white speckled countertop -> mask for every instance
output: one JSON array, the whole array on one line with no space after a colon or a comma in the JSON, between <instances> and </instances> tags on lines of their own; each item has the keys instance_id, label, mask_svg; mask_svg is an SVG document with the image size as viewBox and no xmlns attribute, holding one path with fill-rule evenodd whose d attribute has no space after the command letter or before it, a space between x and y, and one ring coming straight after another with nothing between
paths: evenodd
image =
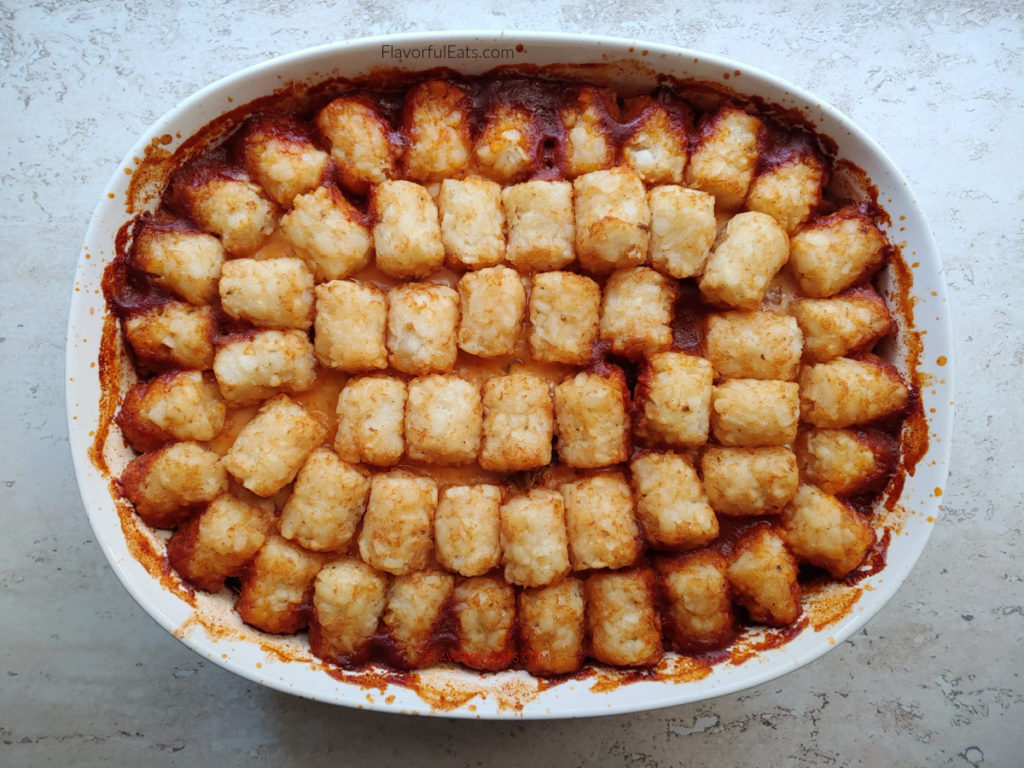
<instances>
[{"instance_id":1,"label":"white speckled countertop","mask_svg":"<svg viewBox=\"0 0 1024 768\"><path fill-rule=\"evenodd\" d=\"M847 2L839 6L818 0L670 4L597 0L536 4L522 0L494 0L463 9L433 0L405 4L222 2L212 11L200 3L0 2L0 141L6 152L0 164L0 361L0 531L0 765L311 765L689 765L1020 765L1024 751L1024 571L1018 558L1024 514L1024 423L1018 382L1024 358L1024 23L1020 4L1000 2ZM278 54L334 40L381 33L460 28L593 32L681 45L733 57L802 85L843 110L883 145L908 177L932 224L949 280L956 333L957 429L944 512L916 570L890 604L861 632L815 663L771 684L697 705L587 721L484 723L388 716L329 707L261 688L202 660L149 620L117 582L93 539L73 479L64 418L63 344L74 266L91 211L124 152L153 120L192 91L220 76Z\"/></svg>"}]
</instances>

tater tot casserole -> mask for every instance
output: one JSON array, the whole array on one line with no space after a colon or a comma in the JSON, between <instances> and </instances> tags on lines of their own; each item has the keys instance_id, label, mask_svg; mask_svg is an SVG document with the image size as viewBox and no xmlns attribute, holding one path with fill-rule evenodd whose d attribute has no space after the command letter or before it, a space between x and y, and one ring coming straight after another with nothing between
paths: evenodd
<instances>
[{"instance_id":1,"label":"tater tot casserole","mask_svg":"<svg viewBox=\"0 0 1024 768\"><path fill-rule=\"evenodd\" d=\"M665 77L642 89L594 73L505 67L475 75L444 69L331 78L238 108L164 160L149 202L122 227L101 284L113 330L107 341L126 361L105 385L110 429L123 439L126 460L109 468L114 496L150 531L169 578L188 594L221 594L243 624L267 637L297 635L328 675L377 669L396 675L451 666L491 673L511 669L551 686L620 668L653 680L670 656L702 667L741 663L734 648L752 633L775 631L779 642L828 623L808 614L807 594L855 585L880 571L897 524L889 513L921 454L922 386L912 355L893 356L895 346L914 348L903 242L871 182L801 115L718 85Z\"/></svg>"}]
</instances>

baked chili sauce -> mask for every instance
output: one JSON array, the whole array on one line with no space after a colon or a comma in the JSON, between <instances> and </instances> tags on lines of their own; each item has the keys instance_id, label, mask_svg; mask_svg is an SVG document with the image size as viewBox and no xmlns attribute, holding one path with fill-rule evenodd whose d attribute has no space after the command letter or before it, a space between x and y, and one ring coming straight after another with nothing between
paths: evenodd
<instances>
[{"instance_id":1,"label":"baked chili sauce","mask_svg":"<svg viewBox=\"0 0 1024 768\"><path fill-rule=\"evenodd\" d=\"M473 134L481 130L484 116L497 104L521 105L534 115L528 143L534 179L560 178L565 160L565 130L559 117L561 109L575 100L583 83L548 77L542 70L499 70L481 77L464 77L443 69L417 74L382 72L363 80L331 79L312 88L296 86L232 110L183 143L171 158L160 152L139 167L132 185L126 205L133 216L118 233L116 255L104 274L103 291L111 316L121 320L174 299L134 263L132 243L140 227L199 231L177 190L199 178L213 175L235 177L242 173L238 148L249 120L285 115L283 138L293 138L291 126L301 126L301 135L328 151L329 147L312 122L317 112L335 97L355 94L373 104L391 127L391 142L400 147L406 142L401 128L405 91L418 81L441 77L457 82L469 95ZM814 133L801 113L744 98L714 84L660 79L661 85L646 94L651 100L630 100L612 95L594 102L605 131L619 149L645 114L642 104L663 105L676 129L686 133L690 150L698 143L715 108L733 103L758 114L769 128L761 140L759 171L768 170L798 154L809 153L822 160L828 177L836 173L835 143ZM911 324L910 274L896 247L887 259L898 288L887 298L894 317L901 319L900 342L908 349L907 372L912 395L908 411L857 429L889 458L870 490L842 500L868 518L883 508L892 513L905 476L927 449L927 432L918 395L917 360L920 347ZM328 670L334 677L377 688L393 683L412 688L444 708L443 700L425 690L388 634L378 633L356 655L330 660ZM818 629L842 617L856 599L856 593L843 612L816 620L806 614L788 627L740 635L724 648L676 649L686 672L676 679L700 679L717 663L739 663L761 651L784 644L811 623ZM672 323L674 349L700 355L706 317L712 309L702 301L695 280L681 280ZM449 474L458 482L502 482L513 491L553 482L563 470L555 467L501 477L472 466ZM606 343L597 342L589 370L621 377L633 403L641 365L612 354ZM165 553L141 544L139 523L122 519L126 534L137 542L132 551L152 573L166 583L171 573ZM891 531L886 527L859 568L839 581L851 592L861 580L884 568ZM456 623L450 598L437 621L430 651L434 659L458 651ZM719 516L720 536L710 546L727 556L734 542L753 526L770 524L771 517L736 518ZM492 374L523 365L524 354L484 361L460 352L456 374ZM845 162L840 164L846 177L859 175L862 211L883 224L888 219L877 203L877 191L862 172ZM672 670L664 662L654 669L622 670L598 683L601 690L635 680L672 679ZM252 327L230 318L215 301L216 343L254 332ZM805 566L799 575L804 594L835 593L834 580L821 570ZM102 387L108 402L120 401L121 366L101 365ZM576 673L538 681L538 691L560 682L604 675L602 666L589 663ZM160 372L162 365L133 359L129 346L122 345L126 361L144 382ZM825 215L852 202L826 185L817 215ZM395 282L372 267L354 277L387 288ZM346 193L369 227L374 223L367 197ZM534 372L556 381L574 369L547 364ZM153 187L154 176L162 177L164 194L157 201L138 191ZM105 408L97 434L106 437L114 417L113 408ZM106 333L101 358L112 359L116 337ZM90 453L106 472L103 445L98 443ZM179 581L176 590L195 605L193 589ZM458 275L444 271L430 280L453 284ZM405 461L401 468L437 471ZM130 505L118 504L121 516L131 515ZM737 610L741 625L746 625L741 607ZM371 665L383 665L370 676Z\"/></svg>"}]
</instances>

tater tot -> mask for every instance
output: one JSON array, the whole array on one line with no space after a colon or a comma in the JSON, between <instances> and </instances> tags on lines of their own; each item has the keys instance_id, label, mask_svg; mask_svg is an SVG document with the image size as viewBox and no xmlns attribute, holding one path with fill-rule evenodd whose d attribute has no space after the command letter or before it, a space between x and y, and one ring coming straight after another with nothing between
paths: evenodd
<instances>
[{"instance_id":1,"label":"tater tot","mask_svg":"<svg viewBox=\"0 0 1024 768\"><path fill-rule=\"evenodd\" d=\"M468 95L457 85L441 80L431 80L419 84L408 91L403 112L403 129L408 142L402 160L407 177L418 182L438 181L448 178L459 178L465 174L470 162L472 149L470 118L471 103Z\"/></svg>"},{"instance_id":2,"label":"tater tot","mask_svg":"<svg viewBox=\"0 0 1024 768\"><path fill-rule=\"evenodd\" d=\"M283 257L265 260L247 259L233 259L224 264L219 285L219 293L224 311L233 318L250 322L255 326L280 329L293 328L307 330L312 326L314 313L313 276L302 259Z\"/></svg>"},{"instance_id":3,"label":"tater tot","mask_svg":"<svg viewBox=\"0 0 1024 768\"><path fill-rule=\"evenodd\" d=\"M500 521L501 489L494 484L448 486L441 491L434 523L436 558L443 567L466 576L481 576L499 565L501 553L500 534Z\"/></svg>"},{"instance_id":4,"label":"tater tot","mask_svg":"<svg viewBox=\"0 0 1024 768\"><path fill-rule=\"evenodd\" d=\"M576 252L582 266L590 272L599 273L643 264L647 257L651 216L643 183L639 176L630 168L618 167L607 170L594 171L578 177L573 184L573 196L576 222L575 233Z\"/></svg>"},{"instance_id":5,"label":"tater tot","mask_svg":"<svg viewBox=\"0 0 1024 768\"><path fill-rule=\"evenodd\" d=\"M707 193L674 185L665 185L652 188L648 193L648 202L651 214L651 225L649 245L649 260L653 268L670 277L680 279L700 276L703 272L716 237L717 225L714 210L714 198Z\"/></svg>"},{"instance_id":6,"label":"tater tot","mask_svg":"<svg viewBox=\"0 0 1024 768\"><path fill-rule=\"evenodd\" d=\"M561 485L559 489L564 500L570 559L574 571L605 568L616 569L635 564L641 549L641 537L634 515L632 491L622 473L614 472L581 479Z\"/></svg>"},{"instance_id":7,"label":"tater tot","mask_svg":"<svg viewBox=\"0 0 1024 768\"><path fill-rule=\"evenodd\" d=\"M337 280L315 286L316 314L314 326L316 356L322 365L347 372L355 372L384 369L387 365L387 351L385 340L387 317L387 301L383 292L374 286L346 280Z\"/></svg>"},{"instance_id":8,"label":"tater tot","mask_svg":"<svg viewBox=\"0 0 1024 768\"><path fill-rule=\"evenodd\" d=\"M622 462L628 458L630 447L630 432L627 411L629 407L629 392L622 369L610 366L607 373L580 373L565 380L554 388L554 405L558 439L558 455L565 464L579 468L598 468Z\"/></svg>"},{"instance_id":9,"label":"tater tot","mask_svg":"<svg viewBox=\"0 0 1024 768\"><path fill-rule=\"evenodd\" d=\"M227 408L213 376L197 371L170 371L151 380L137 383L128 393L117 417L117 423L128 442L138 451L148 451L172 441L209 441L224 429Z\"/></svg>"},{"instance_id":10,"label":"tater tot","mask_svg":"<svg viewBox=\"0 0 1024 768\"><path fill-rule=\"evenodd\" d=\"M169 301L130 315L124 322L124 333L132 348L141 361L151 364L174 365L182 368L204 370L212 366L214 356L213 339L216 332L216 324L212 308L208 306L198 307L183 302Z\"/></svg>"},{"instance_id":11,"label":"tater tot","mask_svg":"<svg viewBox=\"0 0 1024 768\"><path fill-rule=\"evenodd\" d=\"M770 215L748 211L734 215L728 222L723 234L712 249L703 274L699 280L699 288L704 299L713 304L742 309L758 309L763 299L772 278L787 261L789 247L787 235Z\"/></svg>"},{"instance_id":12,"label":"tater tot","mask_svg":"<svg viewBox=\"0 0 1024 768\"><path fill-rule=\"evenodd\" d=\"M534 276L529 302L529 342L533 357L538 360L582 365L590 361L599 331L601 293L599 285L588 277L569 272L551 271Z\"/></svg>"},{"instance_id":13,"label":"tater tot","mask_svg":"<svg viewBox=\"0 0 1024 768\"><path fill-rule=\"evenodd\" d=\"M878 489L888 478L895 467L899 452L898 440L887 433L871 430L823 429L813 428L801 431L794 447L802 479L817 486L828 493L839 495L852 495Z\"/></svg>"},{"instance_id":14,"label":"tater tot","mask_svg":"<svg viewBox=\"0 0 1024 768\"><path fill-rule=\"evenodd\" d=\"M427 189L413 182L402 180L388 180L375 187L371 205L376 221L373 230L373 237L376 254L375 259L377 267L387 274L397 278L424 277L442 267L445 255L437 208Z\"/></svg>"},{"instance_id":15,"label":"tater tot","mask_svg":"<svg viewBox=\"0 0 1024 768\"><path fill-rule=\"evenodd\" d=\"M388 576L353 558L344 558L328 564L316 576L313 592L313 610L310 623L309 640L311 648L317 656L332 662L348 662L359 658L375 632L387 604Z\"/></svg>"},{"instance_id":16,"label":"tater tot","mask_svg":"<svg viewBox=\"0 0 1024 768\"><path fill-rule=\"evenodd\" d=\"M808 152L795 155L759 172L749 189L746 201L746 208L771 215L787 233L793 234L812 214L821 202L823 184L825 180L825 168L823 162L816 156Z\"/></svg>"},{"instance_id":17,"label":"tater tot","mask_svg":"<svg viewBox=\"0 0 1024 768\"><path fill-rule=\"evenodd\" d=\"M484 411L479 462L483 469L504 472L512 472L539 468L551 463L554 426L554 409L549 381L527 374L511 374L490 379L483 385L483 405Z\"/></svg>"},{"instance_id":18,"label":"tater tot","mask_svg":"<svg viewBox=\"0 0 1024 768\"><path fill-rule=\"evenodd\" d=\"M262 247L275 228L277 212L273 203L265 197L260 186L241 173L225 170L212 169L206 173L191 174L175 184L175 195L181 200L193 219L205 230L219 237L224 248L233 256L251 256Z\"/></svg>"},{"instance_id":19,"label":"tater tot","mask_svg":"<svg viewBox=\"0 0 1024 768\"><path fill-rule=\"evenodd\" d=\"M445 607L453 591L454 578L451 574L437 570L426 570L395 577L392 581L387 604L382 621L402 665L408 668L417 668L434 663L432 648Z\"/></svg>"},{"instance_id":20,"label":"tater tot","mask_svg":"<svg viewBox=\"0 0 1024 768\"><path fill-rule=\"evenodd\" d=\"M502 561L506 581L524 586L542 586L555 582L569 572L570 566L563 497L557 491L535 488L525 495L515 496L505 501L500 508Z\"/></svg>"},{"instance_id":21,"label":"tater tot","mask_svg":"<svg viewBox=\"0 0 1024 768\"><path fill-rule=\"evenodd\" d=\"M505 224L501 198L501 186L495 182L477 177L471 177L463 180L445 179L441 184L437 202L443 243L448 260L452 266L473 269L498 265L505 257Z\"/></svg>"},{"instance_id":22,"label":"tater tot","mask_svg":"<svg viewBox=\"0 0 1024 768\"><path fill-rule=\"evenodd\" d=\"M532 674L542 676L568 674L577 671L582 665L584 656L585 608L582 583L579 579L568 577L556 583L545 587L521 590L517 600L520 652L525 668Z\"/></svg>"},{"instance_id":23,"label":"tater tot","mask_svg":"<svg viewBox=\"0 0 1024 768\"><path fill-rule=\"evenodd\" d=\"M677 293L676 282L647 267L637 267L619 270L610 275L605 284L600 323L600 334L602 339L609 342L614 353L633 359L653 354L671 348L673 339L670 325L673 315L673 307Z\"/></svg>"},{"instance_id":24,"label":"tater tot","mask_svg":"<svg viewBox=\"0 0 1024 768\"><path fill-rule=\"evenodd\" d=\"M723 445L749 447L790 444L795 439L801 414L801 389L795 382L749 379L729 379L714 387L711 410L711 430L715 438Z\"/></svg>"},{"instance_id":25,"label":"tater tot","mask_svg":"<svg viewBox=\"0 0 1024 768\"><path fill-rule=\"evenodd\" d=\"M460 320L458 334L458 345L463 351L483 357L493 357L513 354L520 335L526 303L526 293L521 279L516 271L504 266L495 266L464 274L457 284L460 300Z\"/></svg>"},{"instance_id":26,"label":"tater tot","mask_svg":"<svg viewBox=\"0 0 1024 768\"><path fill-rule=\"evenodd\" d=\"M654 563L665 602L664 615L666 630L676 649L685 652L699 652L722 647L728 644L735 635L736 627L726 574L727 560L715 550L703 549L680 556L656 558Z\"/></svg>"},{"instance_id":27,"label":"tater tot","mask_svg":"<svg viewBox=\"0 0 1024 768\"><path fill-rule=\"evenodd\" d=\"M306 391L314 385L317 379L314 348L305 332L293 329L284 331L272 330L258 331L249 336L231 338L217 348L213 368L220 391L229 404L236 407L253 405L280 392L292 394Z\"/></svg>"},{"instance_id":28,"label":"tater tot","mask_svg":"<svg viewBox=\"0 0 1024 768\"><path fill-rule=\"evenodd\" d=\"M279 522L281 535L313 551L344 551L348 546L363 515L370 487L370 479L357 468L343 461L330 449L321 446L312 453L298 473L292 492L282 510Z\"/></svg>"},{"instance_id":29,"label":"tater tot","mask_svg":"<svg viewBox=\"0 0 1024 768\"><path fill-rule=\"evenodd\" d=\"M457 332L460 316L458 293L448 286L425 283L406 283L390 290L387 295L387 334L386 339L389 363L399 371L415 375L446 372L451 370L457 358Z\"/></svg>"},{"instance_id":30,"label":"tater tot","mask_svg":"<svg viewBox=\"0 0 1024 768\"><path fill-rule=\"evenodd\" d=\"M716 513L734 516L776 514L791 500L799 485L799 474L795 454L786 446L754 448L708 446L701 458L701 469L704 487L710 504Z\"/></svg>"},{"instance_id":31,"label":"tater tot","mask_svg":"<svg viewBox=\"0 0 1024 768\"><path fill-rule=\"evenodd\" d=\"M297 254L303 259L318 282L340 279L352 275L368 265L372 254L371 232L362 222L362 214L333 186L319 186L315 191L295 197L292 210L280 220L281 229Z\"/></svg>"},{"instance_id":32,"label":"tater tot","mask_svg":"<svg viewBox=\"0 0 1024 768\"><path fill-rule=\"evenodd\" d=\"M167 545L168 562L178 573L199 589L214 592L222 588L226 578L240 576L244 568L263 545L274 521L272 516L256 505L229 494L222 494L215 499L201 512L175 531Z\"/></svg>"},{"instance_id":33,"label":"tater tot","mask_svg":"<svg viewBox=\"0 0 1024 768\"><path fill-rule=\"evenodd\" d=\"M583 86L571 95L560 111L566 134L564 172L570 177L606 168L615 163L615 147L607 126L607 121L617 116L618 111L614 94L605 89Z\"/></svg>"},{"instance_id":34,"label":"tater tot","mask_svg":"<svg viewBox=\"0 0 1024 768\"><path fill-rule=\"evenodd\" d=\"M561 269L574 261L575 222L572 195L572 185L566 181L535 180L505 187L501 192L508 233L506 256L508 263L520 272L529 272Z\"/></svg>"},{"instance_id":35,"label":"tater tot","mask_svg":"<svg viewBox=\"0 0 1024 768\"><path fill-rule=\"evenodd\" d=\"M589 633L591 655L601 662L616 666L654 666L664 654L660 617L655 607L656 586L653 574L647 567L632 570L613 572L597 572L589 575L585 581L586 621Z\"/></svg>"},{"instance_id":36,"label":"tater tot","mask_svg":"<svg viewBox=\"0 0 1024 768\"><path fill-rule=\"evenodd\" d=\"M734 544L727 569L727 575L735 600L746 608L753 621L773 626L784 626L796 620L802 611L797 562L777 533L768 525L756 525L740 537Z\"/></svg>"},{"instance_id":37,"label":"tater tot","mask_svg":"<svg viewBox=\"0 0 1024 768\"><path fill-rule=\"evenodd\" d=\"M792 501L781 513L778 532L796 557L828 571L833 578L841 578L857 568L875 540L875 534L869 523L857 512L833 496L811 485L801 485Z\"/></svg>"},{"instance_id":38,"label":"tater tot","mask_svg":"<svg viewBox=\"0 0 1024 768\"><path fill-rule=\"evenodd\" d=\"M327 430L300 405L283 393L265 402L256 415L239 433L222 461L223 466L247 489L262 497L273 496L292 480L309 455L325 439Z\"/></svg>"},{"instance_id":39,"label":"tater tot","mask_svg":"<svg viewBox=\"0 0 1024 768\"><path fill-rule=\"evenodd\" d=\"M390 126L370 102L357 96L344 96L331 101L317 114L316 125L330 143L332 156L335 160L342 185L348 190L361 194L365 193L371 184L378 184L394 176L397 150L389 141Z\"/></svg>"},{"instance_id":40,"label":"tater tot","mask_svg":"<svg viewBox=\"0 0 1024 768\"><path fill-rule=\"evenodd\" d=\"M400 471L374 475L358 544L360 558L376 568L398 576L428 567L433 546L433 521L438 499L438 486L432 478L419 477Z\"/></svg>"},{"instance_id":41,"label":"tater tot","mask_svg":"<svg viewBox=\"0 0 1024 768\"><path fill-rule=\"evenodd\" d=\"M737 210L743 203L754 175L759 155L759 143L764 127L759 119L736 108L725 106L699 127L699 140L691 155L686 173L687 185L711 194L715 197L717 207L727 210Z\"/></svg>"},{"instance_id":42,"label":"tater tot","mask_svg":"<svg viewBox=\"0 0 1024 768\"><path fill-rule=\"evenodd\" d=\"M239 144L246 171L261 185L269 197L282 206L288 207L295 196L312 189L320 183L329 164L329 155L315 146L299 123L281 114L254 119L243 131Z\"/></svg>"},{"instance_id":43,"label":"tater tot","mask_svg":"<svg viewBox=\"0 0 1024 768\"><path fill-rule=\"evenodd\" d=\"M481 436L482 422L482 404L478 385L457 376L432 375L413 379L409 382L404 424L407 455L412 459L443 465L463 465L471 463L476 459Z\"/></svg>"},{"instance_id":44,"label":"tater tot","mask_svg":"<svg viewBox=\"0 0 1024 768\"><path fill-rule=\"evenodd\" d=\"M339 456L347 462L363 462L385 467L395 465L404 453L404 421L407 392L406 383L400 379L388 376L373 376L350 379L339 395L336 412L338 422L334 446Z\"/></svg>"},{"instance_id":45,"label":"tater tot","mask_svg":"<svg viewBox=\"0 0 1024 768\"><path fill-rule=\"evenodd\" d=\"M792 317L772 312L732 312L711 314L707 320L705 347L707 356L719 377L730 378L773 379L791 381L796 378L802 353L802 335L796 320Z\"/></svg>"},{"instance_id":46,"label":"tater tot","mask_svg":"<svg viewBox=\"0 0 1024 768\"><path fill-rule=\"evenodd\" d=\"M905 409L909 400L909 391L895 367L872 355L866 355L859 359L836 358L829 362L802 367L799 382L799 390L801 419L815 427L838 428L867 423L899 413Z\"/></svg>"},{"instance_id":47,"label":"tater tot","mask_svg":"<svg viewBox=\"0 0 1024 768\"><path fill-rule=\"evenodd\" d=\"M512 587L496 576L478 576L461 581L455 588L453 598L457 643L454 655L456 660L469 667L480 670L493 671L509 667L515 648L515 593Z\"/></svg>"},{"instance_id":48,"label":"tater tot","mask_svg":"<svg viewBox=\"0 0 1024 768\"><path fill-rule=\"evenodd\" d=\"M869 348L892 330L892 319L884 299L868 286L829 299L802 299L792 303L791 310L804 335L804 357L807 362L815 363L824 362L851 352Z\"/></svg>"},{"instance_id":49,"label":"tater tot","mask_svg":"<svg viewBox=\"0 0 1024 768\"><path fill-rule=\"evenodd\" d=\"M648 96L639 96L627 100L625 118L632 126L630 134L623 145L623 158L638 174L646 184L681 184L688 157L687 149L688 137L686 121L692 118L679 112L670 112L664 106Z\"/></svg>"},{"instance_id":50,"label":"tater tot","mask_svg":"<svg viewBox=\"0 0 1024 768\"><path fill-rule=\"evenodd\" d=\"M675 452L641 454L630 463L632 484L635 495L636 516L648 545L656 549L671 550L693 549L707 544L718 536L719 526L696 471L688 459Z\"/></svg>"},{"instance_id":51,"label":"tater tot","mask_svg":"<svg viewBox=\"0 0 1024 768\"><path fill-rule=\"evenodd\" d=\"M220 241L211 235L190 229L179 222L169 226L146 222L135 235L133 247L133 264L150 276L156 284L171 291L187 302L198 305L210 303L217 296L217 285L225 258L225 251Z\"/></svg>"},{"instance_id":52,"label":"tater tot","mask_svg":"<svg viewBox=\"0 0 1024 768\"><path fill-rule=\"evenodd\" d=\"M515 104L498 102L488 111L474 147L474 156L481 172L499 182L509 184L519 180L529 173L535 161L535 153L531 145L531 114L525 107Z\"/></svg>"},{"instance_id":53,"label":"tater tot","mask_svg":"<svg viewBox=\"0 0 1024 768\"><path fill-rule=\"evenodd\" d=\"M868 278L884 265L888 251L888 241L869 215L856 208L846 208L828 216L811 221L794 235L790 244L789 267L803 293L811 298L825 298L836 294Z\"/></svg>"},{"instance_id":54,"label":"tater tot","mask_svg":"<svg viewBox=\"0 0 1024 768\"><path fill-rule=\"evenodd\" d=\"M648 444L681 447L701 445L708 440L714 371L712 366L706 359L680 352L663 352L651 356L641 371L636 389L636 395L639 413L638 432Z\"/></svg>"},{"instance_id":55,"label":"tater tot","mask_svg":"<svg viewBox=\"0 0 1024 768\"><path fill-rule=\"evenodd\" d=\"M146 524L159 528L170 528L182 522L193 510L196 505L211 501L228 490L228 478L217 454L193 442L178 442L141 455L130 462L119 479L120 489L133 505L138 515Z\"/></svg>"},{"instance_id":56,"label":"tater tot","mask_svg":"<svg viewBox=\"0 0 1024 768\"><path fill-rule=\"evenodd\" d=\"M270 536L243 574L241 590L235 608L244 622L264 631L277 634L293 633L307 626L314 592L314 581L323 564L322 557L278 536Z\"/></svg>"}]
</instances>

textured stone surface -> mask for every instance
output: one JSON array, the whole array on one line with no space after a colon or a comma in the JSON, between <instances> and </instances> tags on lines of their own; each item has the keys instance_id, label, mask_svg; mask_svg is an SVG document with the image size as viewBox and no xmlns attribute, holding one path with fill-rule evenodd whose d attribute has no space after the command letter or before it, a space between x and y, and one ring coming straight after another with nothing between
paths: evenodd
<instances>
[{"instance_id":1,"label":"textured stone surface","mask_svg":"<svg viewBox=\"0 0 1024 768\"><path fill-rule=\"evenodd\" d=\"M494 0L466 8L434 1L405 4L222 2L213 10L200 3L0 2L0 259L0 360L0 517L0 761L5 765L131 764L160 765L247 764L580 765L1020 765L1024 716L1024 570L1015 555L1022 546L1024 430L1019 382L1024 357L1024 172L1024 29L1019 4L995 2L849 2L837 7L819 0L671 4L598 0L537 4L519 0ZM954 460L942 517L918 566L895 598L864 630L811 666L757 689L704 703L630 716L551 723L482 723L402 718L327 707L260 688L201 660L147 618L118 584L91 535L74 483L64 423L62 353L73 271L89 214L124 152L153 119L202 85L242 67L302 47L362 35L460 27L587 31L682 45L731 56L800 84L846 112L884 146L909 179L932 223L947 272L955 315L958 391Z\"/></svg>"}]
</instances>

